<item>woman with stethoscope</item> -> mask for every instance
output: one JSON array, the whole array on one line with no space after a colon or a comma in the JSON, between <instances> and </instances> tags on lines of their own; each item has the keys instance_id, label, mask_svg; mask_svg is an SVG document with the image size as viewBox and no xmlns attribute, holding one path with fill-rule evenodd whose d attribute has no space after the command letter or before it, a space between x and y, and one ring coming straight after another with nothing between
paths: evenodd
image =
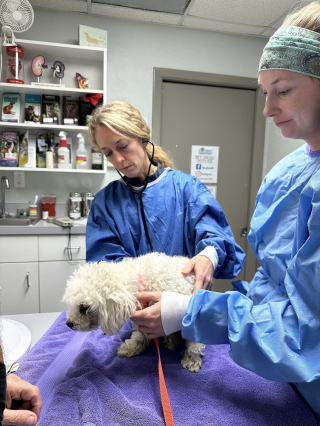
<instances>
[{"instance_id":1,"label":"woman with stethoscope","mask_svg":"<svg viewBox=\"0 0 320 426\"><path fill-rule=\"evenodd\" d=\"M138 110L126 102L117 101L111 102L96 110L88 125L91 140L94 146L99 149L123 176L120 180L114 181L96 194L89 214L86 237L87 251L87 261L120 261L124 257L135 257L153 251L162 252L168 255L185 255L191 259L183 271L187 274L193 271L196 276L196 288L210 288L213 277L229 279L238 275L244 266L245 255L241 248L235 243L233 235L222 209L205 186L196 178L173 169L173 162L165 152L150 142L150 130Z\"/></svg>"}]
</instances>

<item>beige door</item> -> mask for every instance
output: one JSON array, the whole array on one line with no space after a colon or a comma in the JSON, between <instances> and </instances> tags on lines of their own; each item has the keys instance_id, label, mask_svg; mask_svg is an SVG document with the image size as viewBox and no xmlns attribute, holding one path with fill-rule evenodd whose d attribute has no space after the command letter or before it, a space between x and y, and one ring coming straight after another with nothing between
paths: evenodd
<instances>
[{"instance_id":1,"label":"beige door","mask_svg":"<svg viewBox=\"0 0 320 426\"><path fill-rule=\"evenodd\" d=\"M255 104L255 90L240 89L179 83L163 82L161 125L161 146L171 153L178 169L190 174L191 158L191 145L220 146L219 156L217 190L217 200L224 211L235 237L236 242L242 247L244 251L251 250L247 242L247 238L241 236L241 228L245 227L249 229L248 216L251 168L253 144ZM232 288L231 281L223 280L215 280L213 290L223 292ZM236 279L243 279L243 271Z\"/></svg>"}]
</instances>

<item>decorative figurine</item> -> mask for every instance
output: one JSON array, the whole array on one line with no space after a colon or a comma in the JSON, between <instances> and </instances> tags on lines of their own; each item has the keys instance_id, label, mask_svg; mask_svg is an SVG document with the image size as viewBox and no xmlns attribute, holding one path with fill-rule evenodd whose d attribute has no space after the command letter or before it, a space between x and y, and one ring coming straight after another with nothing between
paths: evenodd
<instances>
[{"instance_id":1,"label":"decorative figurine","mask_svg":"<svg viewBox=\"0 0 320 426\"><path fill-rule=\"evenodd\" d=\"M47 69L48 67L49 66L45 65L45 59L43 56L39 55L40 56L36 56L32 61L31 67L32 69L33 74L37 77L38 80L37 83L40 84L40 77L42 76L43 72L43 70Z\"/></svg>"},{"instance_id":2,"label":"decorative figurine","mask_svg":"<svg viewBox=\"0 0 320 426\"><path fill-rule=\"evenodd\" d=\"M53 72L53 76L59 78L60 82L60 86L61 84L62 78L64 77L65 65L60 61L55 61L51 69Z\"/></svg>"},{"instance_id":3,"label":"decorative figurine","mask_svg":"<svg viewBox=\"0 0 320 426\"><path fill-rule=\"evenodd\" d=\"M76 73L76 76L79 84L79 88L82 89L89 89L90 87L89 80L81 75L80 73Z\"/></svg>"}]
</instances>

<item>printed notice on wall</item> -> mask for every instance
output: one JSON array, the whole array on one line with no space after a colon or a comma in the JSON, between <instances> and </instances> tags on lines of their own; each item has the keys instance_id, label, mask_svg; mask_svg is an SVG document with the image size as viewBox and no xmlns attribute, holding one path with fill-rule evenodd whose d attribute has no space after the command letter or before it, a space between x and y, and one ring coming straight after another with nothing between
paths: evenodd
<instances>
[{"instance_id":1,"label":"printed notice on wall","mask_svg":"<svg viewBox=\"0 0 320 426\"><path fill-rule=\"evenodd\" d=\"M196 176L201 182L206 183L217 183L218 169L219 146L211 146L193 145L191 155L191 175Z\"/></svg>"}]
</instances>

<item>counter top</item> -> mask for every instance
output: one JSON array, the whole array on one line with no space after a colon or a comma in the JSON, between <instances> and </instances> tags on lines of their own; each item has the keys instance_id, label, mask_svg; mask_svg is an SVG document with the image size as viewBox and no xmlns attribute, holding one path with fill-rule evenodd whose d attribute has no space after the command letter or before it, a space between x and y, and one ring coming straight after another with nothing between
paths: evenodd
<instances>
[{"instance_id":1,"label":"counter top","mask_svg":"<svg viewBox=\"0 0 320 426\"><path fill-rule=\"evenodd\" d=\"M69 228L64 228L58 225L51 223L49 223L45 220L41 220L34 225L26 226L0 226L0 235L49 235L68 235L69 231ZM86 228L87 218L81 218L74 221L74 225L71 229L71 234L86 234Z\"/></svg>"},{"instance_id":2,"label":"counter top","mask_svg":"<svg viewBox=\"0 0 320 426\"><path fill-rule=\"evenodd\" d=\"M50 327L56 319L60 314L62 312L51 312L49 313L23 314L11 315L3 315L2 318L11 319L20 322L30 329L32 339L31 343L31 347L37 342Z\"/></svg>"}]
</instances>

